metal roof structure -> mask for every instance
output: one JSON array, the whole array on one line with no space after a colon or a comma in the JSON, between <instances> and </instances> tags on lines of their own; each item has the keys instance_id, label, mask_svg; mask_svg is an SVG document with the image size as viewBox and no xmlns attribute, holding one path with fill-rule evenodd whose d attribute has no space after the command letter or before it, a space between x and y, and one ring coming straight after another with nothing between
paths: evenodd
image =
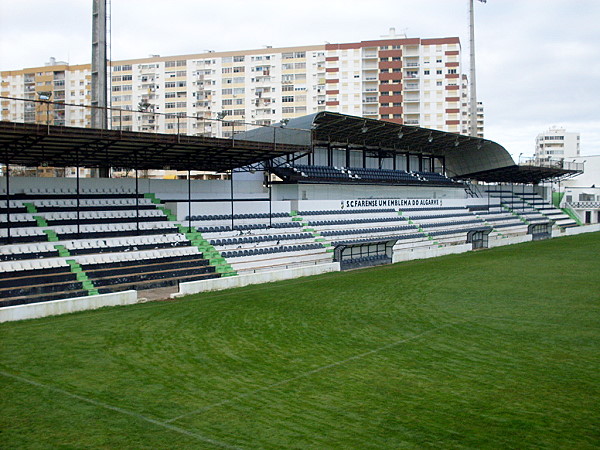
<instances>
[{"instance_id":1,"label":"metal roof structure","mask_svg":"<svg viewBox=\"0 0 600 450\"><path fill-rule=\"evenodd\" d=\"M348 147L384 155L399 153L421 154L444 158L447 172L450 177L464 179L476 179L482 181L507 182L528 182L537 183L545 179L570 176L581 172L556 168L528 166L520 171L506 148L491 140L436 130L325 111L289 120L286 124L279 124L282 129L280 135L285 142L308 146ZM267 142L269 138L266 129L256 129L240 134L244 139Z\"/></svg>"},{"instance_id":2,"label":"metal roof structure","mask_svg":"<svg viewBox=\"0 0 600 450\"><path fill-rule=\"evenodd\" d=\"M488 170L456 177L456 179L469 179L487 182L505 183L507 182L521 184L538 184L543 181L552 180L558 181L578 175L583 172L581 170L569 169L555 167L551 167L527 165L512 165L510 166Z\"/></svg>"},{"instance_id":3,"label":"metal roof structure","mask_svg":"<svg viewBox=\"0 0 600 450\"><path fill-rule=\"evenodd\" d=\"M282 143L278 136L267 143L250 142L239 139L225 139L182 135L96 129L9 122L0 121L0 162L26 166L83 167L115 167L136 168L141 170L156 169L222 171L245 166L288 154L309 151L308 147Z\"/></svg>"}]
</instances>

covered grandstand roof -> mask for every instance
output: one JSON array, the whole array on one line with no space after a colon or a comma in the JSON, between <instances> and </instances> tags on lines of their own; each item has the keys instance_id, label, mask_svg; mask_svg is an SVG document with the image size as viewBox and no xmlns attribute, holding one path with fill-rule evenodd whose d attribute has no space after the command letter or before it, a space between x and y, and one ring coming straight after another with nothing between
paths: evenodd
<instances>
[{"instance_id":1,"label":"covered grandstand roof","mask_svg":"<svg viewBox=\"0 0 600 450\"><path fill-rule=\"evenodd\" d=\"M454 177L460 179L472 179L487 182L509 182L521 184L537 184L543 181L552 179L559 180L572 177L581 173L581 170L573 170L553 167L549 167L528 165L513 165L511 166L488 170L463 176Z\"/></svg>"},{"instance_id":2,"label":"covered grandstand roof","mask_svg":"<svg viewBox=\"0 0 600 450\"><path fill-rule=\"evenodd\" d=\"M566 176L572 172L560 169L544 170L532 166L522 171L511 169L518 167L506 149L498 143L485 139L436 130L325 111L289 120L282 130L282 134L286 142L302 145L351 147L376 152L425 154L444 158L448 175L455 178L487 180L478 176L493 178L488 181L509 182L537 182L549 178ZM268 129L256 129L238 135L244 139L269 142Z\"/></svg>"},{"instance_id":3,"label":"covered grandstand roof","mask_svg":"<svg viewBox=\"0 0 600 450\"><path fill-rule=\"evenodd\" d=\"M272 137L268 144L260 144L239 139L226 139L181 135L81 128L0 121L0 162L28 166L38 166L45 165L59 167L75 166L88 167L121 167L142 169L158 169L223 171L252 164L288 154L307 151L307 146L285 143L269 129Z\"/></svg>"}]
</instances>

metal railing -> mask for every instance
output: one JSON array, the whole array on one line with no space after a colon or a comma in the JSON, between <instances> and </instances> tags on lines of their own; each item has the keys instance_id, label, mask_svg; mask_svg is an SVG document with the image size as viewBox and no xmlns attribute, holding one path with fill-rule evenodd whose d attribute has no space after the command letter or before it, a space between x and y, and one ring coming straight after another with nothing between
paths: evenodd
<instances>
[{"instance_id":1,"label":"metal railing","mask_svg":"<svg viewBox=\"0 0 600 450\"><path fill-rule=\"evenodd\" d=\"M584 172L584 163L580 163L573 161L566 161L563 159L549 159L527 158L529 159L520 160L518 165L528 166L554 168Z\"/></svg>"}]
</instances>

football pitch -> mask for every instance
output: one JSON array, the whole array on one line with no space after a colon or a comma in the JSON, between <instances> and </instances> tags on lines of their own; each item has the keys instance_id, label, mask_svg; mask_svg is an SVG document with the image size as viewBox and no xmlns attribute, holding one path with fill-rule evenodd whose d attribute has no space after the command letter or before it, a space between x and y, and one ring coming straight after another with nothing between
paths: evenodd
<instances>
[{"instance_id":1,"label":"football pitch","mask_svg":"<svg viewBox=\"0 0 600 450\"><path fill-rule=\"evenodd\" d=\"M213 448L297 449L487 448L599 448L600 438L600 232L462 254L191 296L173 301L155 302L0 325L0 448L130 448L134 449Z\"/></svg>"}]
</instances>

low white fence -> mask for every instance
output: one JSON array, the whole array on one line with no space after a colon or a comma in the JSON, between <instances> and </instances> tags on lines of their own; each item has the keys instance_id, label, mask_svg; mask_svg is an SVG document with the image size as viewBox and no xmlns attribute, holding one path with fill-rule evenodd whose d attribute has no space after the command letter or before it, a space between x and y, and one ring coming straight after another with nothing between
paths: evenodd
<instances>
[{"instance_id":1,"label":"low white fence","mask_svg":"<svg viewBox=\"0 0 600 450\"><path fill-rule=\"evenodd\" d=\"M235 276L204 280L180 283L178 293L172 294L172 297L178 297L206 291L213 291L264 283L320 274L329 272L340 271L340 263L328 263L326 264L298 267L294 268L246 274Z\"/></svg>"},{"instance_id":2,"label":"low white fence","mask_svg":"<svg viewBox=\"0 0 600 450\"><path fill-rule=\"evenodd\" d=\"M100 308L107 306L115 306L133 304L138 302L137 291L133 290L121 292L65 299L21 305L11 306L0 308L0 322L16 321L21 320L38 318Z\"/></svg>"}]
</instances>

